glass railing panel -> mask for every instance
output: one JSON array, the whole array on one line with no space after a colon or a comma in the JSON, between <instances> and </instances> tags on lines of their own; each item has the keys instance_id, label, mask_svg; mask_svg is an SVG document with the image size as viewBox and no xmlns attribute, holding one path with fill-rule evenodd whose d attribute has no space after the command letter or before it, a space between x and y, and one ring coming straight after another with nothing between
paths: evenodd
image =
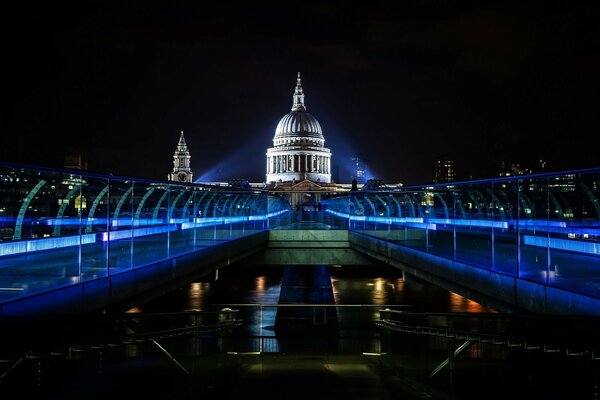
<instances>
[{"instance_id":1,"label":"glass railing panel","mask_svg":"<svg viewBox=\"0 0 600 400\"><path fill-rule=\"evenodd\" d=\"M519 277L525 279L543 283L548 283L549 254L547 245L548 241L549 228L548 177L524 178L518 180L519 212L518 216L519 236Z\"/></svg>"},{"instance_id":2,"label":"glass railing panel","mask_svg":"<svg viewBox=\"0 0 600 400\"><path fill-rule=\"evenodd\" d=\"M518 202L518 181L513 180L507 181L494 182L490 190L493 203L494 241L494 270L500 272L515 276L517 275L518 265L518 230L516 222L517 220L519 207Z\"/></svg>"},{"instance_id":3,"label":"glass railing panel","mask_svg":"<svg viewBox=\"0 0 600 400\"><path fill-rule=\"evenodd\" d=\"M227 240L237 239L260 230L268 229L269 220L290 209L284 199L259 192L229 191L223 188L198 185L182 185L160 181L156 182L104 175L79 171L0 163L0 302L98 278L154 263Z\"/></svg>"},{"instance_id":4,"label":"glass railing panel","mask_svg":"<svg viewBox=\"0 0 600 400\"><path fill-rule=\"evenodd\" d=\"M134 212L133 223L133 231L132 262L134 268L141 266L148 265L169 258L169 234L174 225L169 224L168 217L168 212L170 196L170 186L163 183L158 183L134 182L133 208Z\"/></svg>"},{"instance_id":5,"label":"glass railing panel","mask_svg":"<svg viewBox=\"0 0 600 400\"><path fill-rule=\"evenodd\" d=\"M523 176L488 180L396 189L385 192L357 191L347 196L328 199L324 204L325 213L347 221L347 229L447 258L501 273L598 297L597 288L600 284L600 208L600 172L593 170Z\"/></svg>"},{"instance_id":6,"label":"glass railing panel","mask_svg":"<svg viewBox=\"0 0 600 400\"><path fill-rule=\"evenodd\" d=\"M81 194L79 202L76 197L76 207L81 209L80 214L82 215L81 222L81 271L83 280L93 279L106 276L108 273L108 262L109 242L105 239L109 221L109 191L110 187L108 179L84 176L82 181Z\"/></svg>"},{"instance_id":7,"label":"glass railing panel","mask_svg":"<svg viewBox=\"0 0 600 400\"><path fill-rule=\"evenodd\" d=\"M195 250L194 223L195 223L194 212L194 198L197 193L192 187L180 185L170 185L169 200L169 205L166 217L168 221L170 228L168 235L168 248L170 257L174 257L191 252Z\"/></svg>"},{"instance_id":8,"label":"glass railing panel","mask_svg":"<svg viewBox=\"0 0 600 400\"><path fill-rule=\"evenodd\" d=\"M455 225L453 222L456 218L454 204L453 187L448 187L440 186L430 188L423 193L422 198L422 204L425 208L428 233L428 251L433 254L454 260L455 254Z\"/></svg>"},{"instance_id":9,"label":"glass railing panel","mask_svg":"<svg viewBox=\"0 0 600 400\"><path fill-rule=\"evenodd\" d=\"M598 296L597 288L600 282L600 174L596 173L570 174L548 179L549 217L548 251L549 257L548 280L550 284L593 295Z\"/></svg>"},{"instance_id":10,"label":"glass railing panel","mask_svg":"<svg viewBox=\"0 0 600 400\"><path fill-rule=\"evenodd\" d=\"M111 178L109 182L109 204L110 230L104 240L109 240L109 273L112 274L128 270L132 268L133 224L133 219L135 214L133 197L134 195L134 184L132 180Z\"/></svg>"},{"instance_id":11,"label":"glass railing panel","mask_svg":"<svg viewBox=\"0 0 600 400\"><path fill-rule=\"evenodd\" d=\"M491 189L491 183L475 183L461 186L455 205L457 213L457 217L454 222L456 231L456 260L469 264L488 269L493 269L493 234L492 211L490 205L492 200L487 192Z\"/></svg>"},{"instance_id":12,"label":"glass railing panel","mask_svg":"<svg viewBox=\"0 0 600 400\"><path fill-rule=\"evenodd\" d=\"M75 198L80 195L81 185L81 177L68 172L64 173L37 170L30 168L13 168L3 166L2 183L2 203L0 204L2 225L2 241L0 245L0 273L8 278L2 286L9 293L17 293L38 285L29 283L33 279L53 279L59 285L79 281L80 227L80 218L75 207Z\"/></svg>"}]
</instances>

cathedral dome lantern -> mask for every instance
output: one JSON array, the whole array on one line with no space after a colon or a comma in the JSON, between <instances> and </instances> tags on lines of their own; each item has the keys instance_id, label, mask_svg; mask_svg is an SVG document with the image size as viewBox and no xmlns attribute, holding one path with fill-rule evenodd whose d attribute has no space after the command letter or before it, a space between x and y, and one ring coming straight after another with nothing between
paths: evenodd
<instances>
[{"instance_id":1,"label":"cathedral dome lantern","mask_svg":"<svg viewBox=\"0 0 600 400\"><path fill-rule=\"evenodd\" d=\"M300 73L298 73L291 111L281 118L276 128L273 140L273 147L267 150L267 182L285 182L300 181L307 179L316 182L331 183L331 151L323 146L325 141L321 126L316 118L307 111Z\"/></svg>"}]
</instances>

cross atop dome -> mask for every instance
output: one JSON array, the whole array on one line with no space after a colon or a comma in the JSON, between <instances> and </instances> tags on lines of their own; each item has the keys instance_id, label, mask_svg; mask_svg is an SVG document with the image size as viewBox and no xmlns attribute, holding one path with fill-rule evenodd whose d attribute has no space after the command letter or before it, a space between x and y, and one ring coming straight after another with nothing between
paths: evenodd
<instances>
[{"instance_id":1,"label":"cross atop dome","mask_svg":"<svg viewBox=\"0 0 600 400\"><path fill-rule=\"evenodd\" d=\"M301 84L301 77L300 72L298 72L297 81L297 83L293 97L293 106L291 110L294 111L306 111L306 107L304 103L304 97L303 90Z\"/></svg>"}]
</instances>

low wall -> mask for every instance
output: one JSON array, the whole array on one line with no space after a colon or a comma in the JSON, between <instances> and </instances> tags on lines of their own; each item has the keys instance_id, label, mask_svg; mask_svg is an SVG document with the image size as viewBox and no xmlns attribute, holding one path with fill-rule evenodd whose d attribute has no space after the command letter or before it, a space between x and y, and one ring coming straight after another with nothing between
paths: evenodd
<instances>
[{"instance_id":1,"label":"low wall","mask_svg":"<svg viewBox=\"0 0 600 400\"><path fill-rule=\"evenodd\" d=\"M249 259L249 263L261 265L372 265L373 261L353 249L348 242L348 230L270 230L268 245L263 252L256 254Z\"/></svg>"}]
</instances>

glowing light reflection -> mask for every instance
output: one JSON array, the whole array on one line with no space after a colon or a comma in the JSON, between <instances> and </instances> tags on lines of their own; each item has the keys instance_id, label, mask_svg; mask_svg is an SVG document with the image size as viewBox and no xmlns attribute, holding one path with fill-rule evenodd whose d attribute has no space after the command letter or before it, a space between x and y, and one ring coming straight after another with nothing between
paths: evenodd
<instances>
[{"instance_id":1,"label":"glowing light reflection","mask_svg":"<svg viewBox=\"0 0 600 400\"><path fill-rule=\"evenodd\" d=\"M450 291L449 296L450 306L451 312L471 312L476 313L489 312L490 310L478 303L462 296L456 293Z\"/></svg>"},{"instance_id":2,"label":"glowing light reflection","mask_svg":"<svg viewBox=\"0 0 600 400\"><path fill-rule=\"evenodd\" d=\"M196 311L202 311L204 308L204 300L206 292L210 289L210 282L195 282L190 284L188 292L188 309Z\"/></svg>"}]
</instances>

